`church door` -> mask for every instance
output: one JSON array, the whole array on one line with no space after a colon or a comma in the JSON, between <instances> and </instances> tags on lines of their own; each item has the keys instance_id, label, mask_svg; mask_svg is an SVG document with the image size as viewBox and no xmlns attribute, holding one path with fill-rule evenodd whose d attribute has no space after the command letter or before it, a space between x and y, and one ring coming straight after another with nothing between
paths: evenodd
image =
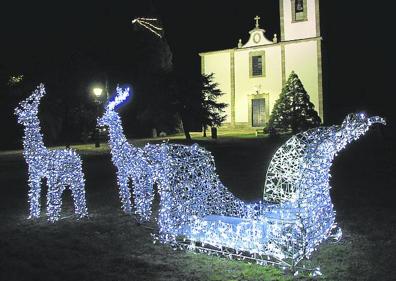
<instances>
[{"instance_id":1,"label":"church door","mask_svg":"<svg viewBox=\"0 0 396 281\"><path fill-rule=\"evenodd\" d=\"M265 105L265 99L252 99L252 126L255 127L264 127L265 123L265 109L264 111Z\"/></svg>"}]
</instances>

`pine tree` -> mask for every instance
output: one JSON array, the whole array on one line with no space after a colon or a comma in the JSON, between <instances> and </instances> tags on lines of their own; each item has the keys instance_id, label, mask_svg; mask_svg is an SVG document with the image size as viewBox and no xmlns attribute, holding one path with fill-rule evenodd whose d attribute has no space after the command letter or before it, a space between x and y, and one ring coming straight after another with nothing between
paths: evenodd
<instances>
[{"instance_id":1,"label":"pine tree","mask_svg":"<svg viewBox=\"0 0 396 281\"><path fill-rule=\"evenodd\" d=\"M214 76L213 72L210 74L202 74L201 78L202 80L202 99L203 97L202 104L202 124L204 132L204 136L206 136L206 129L209 127L216 127L221 125L224 121L226 119L226 115L224 115L224 110L227 104L219 102L217 102L217 99L224 94L218 87L218 83L213 82Z\"/></svg>"},{"instance_id":2,"label":"pine tree","mask_svg":"<svg viewBox=\"0 0 396 281\"><path fill-rule=\"evenodd\" d=\"M223 95L217 83L213 82L213 74L207 75L192 75L182 72L174 72L170 77L169 81L171 81L167 91L167 102L171 104L172 106L171 110L179 116L183 130L187 140L191 140L190 132L199 128L204 128L204 132L209 127L220 126L226 117L224 114L224 108L228 105L217 101L217 98Z\"/></svg>"},{"instance_id":3,"label":"pine tree","mask_svg":"<svg viewBox=\"0 0 396 281\"><path fill-rule=\"evenodd\" d=\"M316 111L312 102L310 102L309 96L297 74L293 70L282 90L282 91L278 100L276 101L273 109L266 129L270 132L279 131L287 131L291 129L293 133L300 132L313 127L319 126L321 119Z\"/></svg>"}]
</instances>

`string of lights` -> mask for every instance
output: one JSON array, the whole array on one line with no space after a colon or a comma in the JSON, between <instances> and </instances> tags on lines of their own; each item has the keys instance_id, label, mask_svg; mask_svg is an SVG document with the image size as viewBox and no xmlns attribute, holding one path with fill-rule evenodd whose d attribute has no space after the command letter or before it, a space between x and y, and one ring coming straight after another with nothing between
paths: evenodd
<instances>
[{"instance_id":1,"label":"string of lights","mask_svg":"<svg viewBox=\"0 0 396 281\"><path fill-rule=\"evenodd\" d=\"M163 30L163 28L155 25L153 22L157 23L158 21L158 19L154 18L145 18L139 17L132 20L132 24L138 24L149 30L149 31L153 33L157 36L161 38L162 38L162 34L161 33Z\"/></svg>"},{"instance_id":2,"label":"string of lights","mask_svg":"<svg viewBox=\"0 0 396 281\"><path fill-rule=\"evenodd\" d=\"M81 218L88 215L85 198L85 184L84 175L82 169L82 162L79 156L75 151L70 149L58 150L50 150L45 147L40 129L40 122L38 118L38 108L41 98L46 94L44 85L40 84L34 92L15 109L15 113L18 123L24 126L23 147L24 149L23 154L28 166L29 177L28 182L30 188L28 193L30 214L28 218L38 218L40 215L40 203L41 181L46 178L48 187L47 198L47 215L49 221L54 222L58 220L60 215L62 200L61 196L66 187L70 188L72 193L76 215Z\"/></svg>"}]
</instances>

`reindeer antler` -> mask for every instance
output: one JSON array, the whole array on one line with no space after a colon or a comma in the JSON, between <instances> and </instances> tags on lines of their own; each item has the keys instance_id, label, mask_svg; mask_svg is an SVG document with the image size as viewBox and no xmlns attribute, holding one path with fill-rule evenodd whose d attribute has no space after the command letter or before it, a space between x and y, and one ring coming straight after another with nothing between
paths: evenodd
<instances>
[{"instance_id":1,"label":"reindeer antler","mask_svg":"<svg viewBox=\"0 0 396 281\"><path fill-rule=\"evenodd\" d=\"M107 106L107 109L110 110L114 110L116 106L120 104L125 100L126 100L129 95L129 88L122 89L118 85L116 89L117 94L113 101L109 102Z\"/></svg>"},{"instance_id":2,"label":"reindeer antler","mask_svg":"<svg viewBox=\"0 0 396 281\"><path fill-rule=\"evenodd\" d=\"M386 120L383 118L379 116L374 116L369 118L368 117L368 121L369 125L376 124L376 123L384 125L386 125Z\"/></svg>"}]
</instances>

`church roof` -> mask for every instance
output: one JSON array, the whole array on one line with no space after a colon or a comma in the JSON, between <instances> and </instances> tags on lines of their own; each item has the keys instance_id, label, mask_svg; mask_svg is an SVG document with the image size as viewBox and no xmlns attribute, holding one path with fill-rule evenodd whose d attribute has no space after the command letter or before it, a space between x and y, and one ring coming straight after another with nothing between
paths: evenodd
<instances>
[{"instance_id":1,"label":"church roof","mask_svg":"<svg viewBox=\"0 0 396 281\"><path fill-rule=\"evenodd\" d=\"M248 41L248 42L243 45L242 44L241 39L238 44L238 48L243 48L255 46L267 45L277 43L277 35L275 34L273 39L272 41L268 39L265 35L265 30L259 27L259 20L260 18L261 17L257 16L253 19L256 21L255 26L255 28L249 31L250 37Z\"/></svg>"}]
</instances>

